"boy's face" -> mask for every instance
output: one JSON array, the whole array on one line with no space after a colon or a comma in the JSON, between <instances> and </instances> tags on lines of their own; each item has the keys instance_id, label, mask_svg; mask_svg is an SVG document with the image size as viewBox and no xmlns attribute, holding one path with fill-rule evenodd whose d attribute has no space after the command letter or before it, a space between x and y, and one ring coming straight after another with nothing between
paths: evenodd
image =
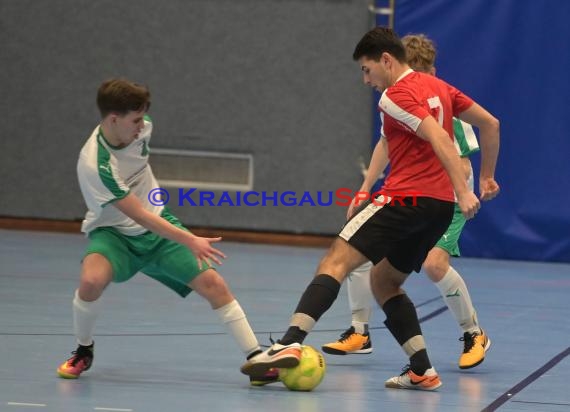
<instances>
[{"instance_id":1,"label":"boy's face","mask_svg":"<svg viewBox=\"0 0 570 412\"><path fill-rule=\"evenodd\" d=\"M143 117L146 111L142 110L137 112L131 111L124 115L116 114L112 114L112 123L115 135L122 145L128 145L138 138L139 134L144 126L144 121Z\"/></svg>"},{"instance_id":2,"label":"boy's face","mask_svg":"<svg viewBox=\"0 0 570 412\"><path fill-rule=\"evenodd\" d=\"M389 68L390 62L387 58L384 53L378 61L369 58L365 56L361 57L358 61L363 75L363 80L365 84L381 92L382 92L389 86L390 76Z\"/></svg>"}]
</instances>

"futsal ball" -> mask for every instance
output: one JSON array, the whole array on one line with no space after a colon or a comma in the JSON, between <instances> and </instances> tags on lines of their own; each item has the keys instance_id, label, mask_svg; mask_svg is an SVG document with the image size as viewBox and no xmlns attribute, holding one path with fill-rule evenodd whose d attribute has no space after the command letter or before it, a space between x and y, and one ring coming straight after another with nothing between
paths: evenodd
<instances>
[{"instance_id":1,"label":"futsal ball","mask_svg":"<svg viewBox=\"0 0 570 412\"><path fill-rule=\"evenodd\" d=\"M316 388L321 382L324 377L326 369L326 365L323 355L311 346L302 345L302 353L299 365L292 368L283 368L279 369L279 378L288 389L294 391L310 391Z\"/></svg>"}]
</instances>

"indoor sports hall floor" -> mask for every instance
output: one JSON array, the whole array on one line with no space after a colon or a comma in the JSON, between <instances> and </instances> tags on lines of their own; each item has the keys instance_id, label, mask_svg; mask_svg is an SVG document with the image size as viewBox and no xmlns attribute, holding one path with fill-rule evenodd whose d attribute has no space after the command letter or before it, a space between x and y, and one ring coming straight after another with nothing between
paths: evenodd
<instances>
[{"instance_id":1,"label":"indoor sports hall floor","mask_svg":"<svg viewBox=\"0 0 570 412\"><path fill-rule=\"evenodd\" d=\"M312 393L290 392L279 383L261 388L250 388L246 377L238 371L244 359L204 300L193 294L184 299L140 274L128 283L111 285L104 297L105 304L96 329L96 354L93 367L78 380L63 380L56 377L55 369L76 347L72 336L71 299L78 280L79 260L86 242L82 235L0 230L0 412L48 411L129 411L144 412L197 411L461 411L570 411L570 265L457 258L454 263L468 283L481 322L493 341L485 363L469 371L460 371L455 364L462 346L459 330L434 286L422 275L415 275L407 282L407 290L418 309L432 362L437 368L444 384L437 393L384 389L383 380L399 372L407 360L383 325L384 316L378 308L374 309L372 325L373 354L338 357L326 355L327 373L321 385ZM261 343L269 343L269 331L276 339L286 327L290 316L324 249L259 245L223 242L220 247L229 256L221 270L246 311ZM317 347L336 338L350 324L345 286L333 308L325 314L305 343Z\"/></svg>"}]
</instances>

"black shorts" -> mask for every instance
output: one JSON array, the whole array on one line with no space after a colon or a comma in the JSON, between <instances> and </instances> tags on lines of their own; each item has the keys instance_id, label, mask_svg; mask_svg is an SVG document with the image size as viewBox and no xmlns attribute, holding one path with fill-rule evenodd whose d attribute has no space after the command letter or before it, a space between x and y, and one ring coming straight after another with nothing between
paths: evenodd
<instances>
[{"instance_id":1,"label":"black shorts","mask_svg":"<svg viewBox=\"0 0 570 412\"><path fill-rule=\"evenodd\" d=\"M450 224L453 216L454 208L454 203L426 197L411 197L394 199L378 196L373 203L370 199L360 207L357 212L343 227L339 236L360 252L375 264L386 258L398 270L404 273L419 272L428 253L442 236Z\"/></svg>"}]
</instances>

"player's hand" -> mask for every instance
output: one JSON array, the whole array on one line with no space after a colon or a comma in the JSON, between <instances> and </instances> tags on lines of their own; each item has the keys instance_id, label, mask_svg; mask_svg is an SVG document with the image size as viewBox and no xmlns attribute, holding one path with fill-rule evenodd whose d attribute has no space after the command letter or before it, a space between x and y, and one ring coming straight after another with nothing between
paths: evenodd
<instances>
[{"instance_id":1,"label":"player's hand","mask_svg":"<svg viewBox=\"0 0 570 412\"><path fill-rule=\"evenodd\" d=\"M196 236L192 236L191 240L189 241L187 245L192 251L197 259L199 268L203 268L203 263L207 265L211 265L211 260L218 264L222 265L220 258L226 258L225 254L212 246L212 243L218 242L223 239L220 237L212 238L208 238Z\"/></svg>"},{"instance_id":2,"label":"player's hand","mask_svg":"<svg viewBox=\"0 0 570 412\"><path fill-rule=\"evenodd\" d=\"M362 204L368 200L369 200L370 196L370 194L367 190L363 190L363 188L360 189L360 190L356 192L348 208L346 216L347 220L349 220L355 213L358 208L362 206Z\"/></svg>"},{"instance_id":3,"label":"player's hand","mask_svg":"<svg viewBox=\"0 0 570 412\"><path fill-rule=\"evenodd\" d=\"M354 197L347 210L346 217L348 221L351 218L355 212L356 208L358 207L356 204L356 200ZM361 199L360 202L362 202Z\"/></svg>"},{"instance_id":4,"label":"player's hand","mask_svg":"<svg viewBox=\"0 0 570 412\"><path fill-rule=\"evenodd\" d=\"M458 195L458 204L465 218L469 219L473 218L480 208L480 201L473 192L467 191L461 196Z\"/></svg>"},{"instance_id":5,"label":"player's hand","mask_svg":"<svg viewBox=\"0 0 570 412\"><path fill-rule=\"evenodd\" d=\"M487 201L492 199L496 197L500 192L500 188L498 184L493 177L480 179L480 199L483 201Z\"/></svg>"}]
</instances>

